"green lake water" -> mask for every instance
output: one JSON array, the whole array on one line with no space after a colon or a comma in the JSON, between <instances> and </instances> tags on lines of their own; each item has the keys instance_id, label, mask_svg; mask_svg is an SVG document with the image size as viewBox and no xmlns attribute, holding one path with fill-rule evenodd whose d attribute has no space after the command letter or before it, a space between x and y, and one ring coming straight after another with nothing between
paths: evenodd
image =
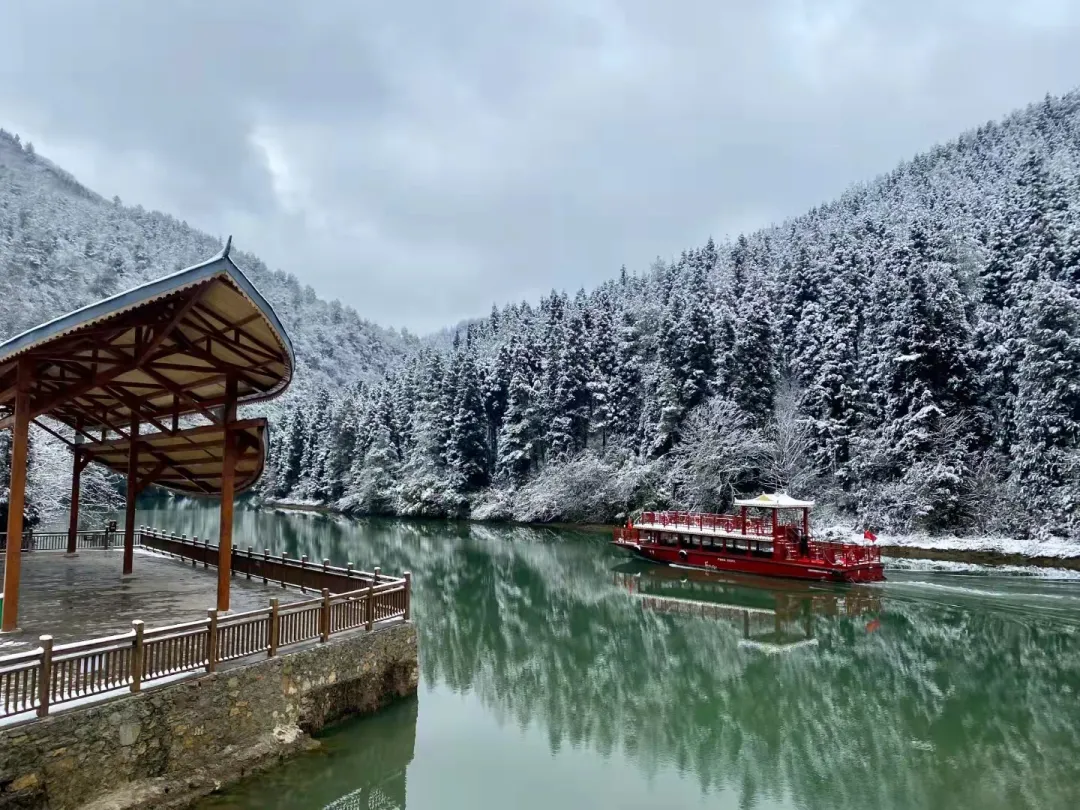
<instances>
[{"instance_id":1,"label":"green lake water","mask_svg":"<svg viewBox=\"0 0 1080 810\"><path fill-rule=\"evenodd\" d=\"M422 672L418 695L369 718L347 722L322 735L325 747L205 800L201 810L288 810L364 808L770 808L888 810L903 808L1076 810L1080 799L1080 580L909 564L888 570L886 584L848 587L724 579L630 562L600 534L562 530L381 520L348 521L315 515L238 509L235 544L390 571L412 570ZM137 522L201 537L217 537L216 510L194 506L141 511Z\"/></svg>"}]
</instances>

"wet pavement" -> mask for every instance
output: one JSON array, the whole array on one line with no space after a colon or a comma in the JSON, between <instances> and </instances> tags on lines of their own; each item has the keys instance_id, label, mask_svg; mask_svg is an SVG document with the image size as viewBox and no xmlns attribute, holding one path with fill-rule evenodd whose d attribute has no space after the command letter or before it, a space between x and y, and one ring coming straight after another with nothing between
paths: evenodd
<instances>
[{"instance_id":1,"label":"wet pavement","mask_svg":"<svg viewBox=\"0 0 1080 810\"><path fill-rule=\"evenodd\" d=\"M142 619L149 628L203 618L216 602L217 570L207 569L141 550L136 550L133 575L121 579L122 549L109 550L81 550L77 556L70 558L59 552L26 553L22 559L19 632L0 635L0 656L37 646L39 636L49 634L60 643L128 632L134 619ZM231 613L268 607L270 598L277 597L283 602L309 598L297 591L233 576L231 592Z\"/></svg>"}]
</instances>

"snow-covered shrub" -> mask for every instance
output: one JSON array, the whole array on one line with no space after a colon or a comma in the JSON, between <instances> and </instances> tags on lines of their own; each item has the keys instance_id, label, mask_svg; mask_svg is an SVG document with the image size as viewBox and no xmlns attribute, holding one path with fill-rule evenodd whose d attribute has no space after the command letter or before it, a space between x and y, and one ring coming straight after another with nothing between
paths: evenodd
<instances>
[{"instance_id":1,"label":"snow-covered shrub","mask_svg":"<svg viewBox=\"0 0 1080 810\"><path fill-rule=\"evenodd\" d=\"M686 509L717 512L728 506L736 492L749 490L760 480L763 467L769 457L770 446L760 429L754 427L753 421L740 407L730 400L714 397L694 410L687 420L682 441L671 451L672 464L669 479L673 501Z\"/></svg>"}]
</instances>

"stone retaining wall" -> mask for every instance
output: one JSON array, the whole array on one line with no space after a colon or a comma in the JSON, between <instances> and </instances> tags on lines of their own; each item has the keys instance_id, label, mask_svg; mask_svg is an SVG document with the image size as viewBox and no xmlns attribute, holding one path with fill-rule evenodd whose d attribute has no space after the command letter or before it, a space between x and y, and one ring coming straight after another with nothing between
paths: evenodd
<instances>
[{"instance_id":1,"label":"stone retaining wall","mask_svg":"<svg viewBox=\"0 0 1080 810\"><path fill-rule=\"evenodd\" d=\"M415 627L410 623L332 638L328 643L153 688L143 692L61 712L45 719L0 729L0 809L67 810L84 807L106 810L185 807L194 799L310 745L309 734L344 716L373 712L395 698L415 693L418 680L418 654Z\"/></svg>"}]
</instances>

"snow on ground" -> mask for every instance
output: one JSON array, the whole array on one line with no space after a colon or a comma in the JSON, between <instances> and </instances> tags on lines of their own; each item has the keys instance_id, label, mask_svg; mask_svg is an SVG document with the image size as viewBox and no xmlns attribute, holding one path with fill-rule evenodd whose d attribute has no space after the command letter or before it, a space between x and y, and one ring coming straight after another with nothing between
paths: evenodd
<instances>
[{"instance_id":1,"label":"snow on ground","mask_svg":"<svg viewBox=\"0 0 1080 810\"><path fill-rule=\"evenodd\" d=\"M975 552L987 552L1009 555L1050 558L1072 558L1080 556L1080 539L1067 540L1062 538L1029 539L994 536L974 536L964 537L952 535L933 536L921 534L879 534L876 541L877 545L940 551ZM867 543L860 532L853 531L847 526L833 526L823 530L822 535L829 539L837 539L849 542Z\"/></svg>"},{"instance_id":2,"label":"snow on ground","mask_svg":"<svg viewBox=\"0 0 1080 810\"><path fill-rule=\"evenodd\" d=\"M269 508L281 511L294 512L298 511L309 512L318 509L324 509L327 505L322 501L297 498L283 498L267 501L266 504Z\"/></svg>"}]
</instances>

